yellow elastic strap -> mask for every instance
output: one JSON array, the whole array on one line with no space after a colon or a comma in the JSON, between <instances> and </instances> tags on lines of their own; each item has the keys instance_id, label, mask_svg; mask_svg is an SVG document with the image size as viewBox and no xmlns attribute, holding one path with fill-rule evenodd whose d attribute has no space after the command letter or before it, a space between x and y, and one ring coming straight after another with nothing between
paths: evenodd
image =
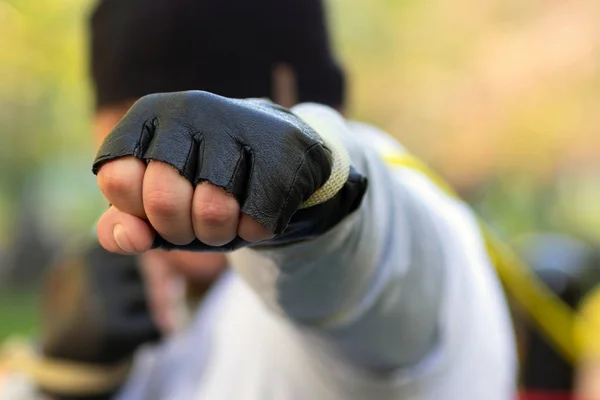
<instances>
[{"instance_id":1,"label":"yellow elastic strap","mask_svg":"<svg viewBox=\"0 0 600 400\"><path fill-rule=\"evenodd\" d=\"M578 350L573 333L574 322L578 317L575 311L536 277L534 272L521 261L512 248L503 242L486 226L484 222L480 221L489 256L500 278L509 294L513 297L563 356L567 360L573 363L577 362L579 358Z\"/></svg>"},{"instance_id":2,"label":"yellow elastic strap","mask_svg":"<svg viewBox=\"0 0 600 400\"><path fill-rule=\"evenodd\" d=\"M584 300L580 309L580 317L575 322L575 332L576 342L579 347L580 353L582 356L582 361L596 360L600 360L600 287L596 287Z\"/></svg>"},{"instance_id":3,"label":"yellow elastic strap","mask_svg":"<svg viewBox=\"0 0 600 400\"><path fill-rule=\"evenodd\" d=\"M108 367L101 367L71 362L48 359L34 353L27 342L17 341L7 345L2 349L1 360L4 368L8 371L12 371L25 375L39 386L45 390L63 395L97 395L107 393L116 389L126 380L130 370L131 361Z\"/></svg>"},{"instance_id":4,"label":"yellow elastic strap","mask_svg":"<svg viewBox=\"0 0 600 400\"><path fill-rule=\"evenodd\" d=\"M508 292L524 309L538 326L552 342L560 353L571 362L575 362L579 359L578 348L573 333L574 321L579 318L578 325L580 330L588 332L587 324L566 304L553 292L536 277L532 270L523 263L512 249L498 238L484 221L478 218L489 256ZM392 154L384 156L385 161L391 165L408 168L419 172L425 175L442 190L448 195L456 199L460 199L449 185L421 161L410 154Z\"/></svg>"}]
</instances>

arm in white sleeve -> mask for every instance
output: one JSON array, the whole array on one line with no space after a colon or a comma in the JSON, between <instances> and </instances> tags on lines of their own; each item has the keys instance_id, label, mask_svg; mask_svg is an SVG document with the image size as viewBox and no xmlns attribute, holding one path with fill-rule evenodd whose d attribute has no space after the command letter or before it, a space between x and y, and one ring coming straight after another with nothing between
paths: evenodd
<instances>
[{"instance_id":1,"label":"arm in white sleeve","mask_svg":"<svg viewBox=\"0 0 600 400\"><path fill-rule=\"evenodd\" d=\"M329 232L314 240L276 248L255 250L245 249L233 253L233 264L269 306L301 326L308 327L326 337L343 356L360 366L375 371L388 371L414 364L421 360L436 343L441 299L445 278L443 247L441 243L444 239L429 211L394 172L388 167L370 144L370 138L352 133L346 122L334 111L318 105L301 105L292 110L324 136L334 135L341 139L349 153L354 167L368 178L368 189L360 209Z\"/></svg>"}]
</instances>

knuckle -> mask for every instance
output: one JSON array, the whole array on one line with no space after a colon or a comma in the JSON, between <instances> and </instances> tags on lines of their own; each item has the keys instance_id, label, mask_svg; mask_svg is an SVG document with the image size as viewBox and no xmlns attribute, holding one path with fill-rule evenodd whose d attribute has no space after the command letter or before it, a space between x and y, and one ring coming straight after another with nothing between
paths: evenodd
<instances>
[{"instance_id":1,"label":"knuckle","mask_svg":"<svg viewBox=\"0 0 600 400\"><path fill-rule=\"evenodd\" d=\"M237 215L236 210L224 203L204 201L199 201L194 204L192 212L195 221L200 221L204 224L214 226L225 225L232 221Z\"/></svg>"},{"instance_id":2,"label":"knuckle","mask_svg":"<svg viewBox=\"0 0 600 400\"><path fill-rule=\"evenodd\" d=\"M145 209L147 213L163 217L174 217L180 214L182 209L185 205L185 201L177 192L160 189L154 189L145 191L143 200Z\"/></svg>"},{"instance_id":3,"label":"knuckle","mask_svg":"<svg viewBox=\"0 0 600 400\"><path fill-rule=\"evenodd\" d=\"M103 167L98 174L98 185L104 194L113 195L122 195L130 193L137 185L136 180L125 174L119 172L114 166L109 164Z\"/></svg>"},{"instance_id":4,"label":"knuckle","mask_svg":"<svg viewBox=\"0 0 600 400\"><path fill-rule=\"evenodd\" d=\"M190 93L193 98L198 101L206 101L210 99L211 97L210 93L209 93L205 91L199 90Z\"/></svg>"},{"instance_id":5,"label":"knuckle","mask_svg":"<svg viewBox=\"0 0 600 400\"><path fill-rule=\"evenodd\" d=\"M147 95L143 96L136 101L137 105L146 107L153 106L156 102L161 100L164 96L164 94L160 93L152 93Z\"/></svg>"}]
</instances>

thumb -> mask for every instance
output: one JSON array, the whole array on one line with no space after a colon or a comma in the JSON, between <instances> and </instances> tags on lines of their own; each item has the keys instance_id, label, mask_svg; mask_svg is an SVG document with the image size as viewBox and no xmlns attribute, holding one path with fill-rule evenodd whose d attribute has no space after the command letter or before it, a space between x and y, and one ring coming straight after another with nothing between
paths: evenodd
<instances>
[{"instance_id":1,"label":"thumb","mask_svg":"<svg viewBox=\"0 0 600 400\"><path fill-rule=\"evenodd\" d=\"M97 225L97 234L99 242L106 250L117 253L124 254L140 254L150 249L153 242L155 233L148 223L139 218L121 211L112 205L100 218Z\"/></svg>"}]
</instances>

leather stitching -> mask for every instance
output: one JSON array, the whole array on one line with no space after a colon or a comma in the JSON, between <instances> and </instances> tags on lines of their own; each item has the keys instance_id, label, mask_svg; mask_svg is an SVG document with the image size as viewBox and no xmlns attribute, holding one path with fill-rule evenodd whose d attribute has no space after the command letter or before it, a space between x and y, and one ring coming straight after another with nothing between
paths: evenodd
<instances>
[{"instance_id":1,"label":"leather stitching","mask_svg":"<svg viewBox=\"0 0 600 400\"><path fill-rule=\"evenodd\" d=\"M304 153L303 152L302 160L299 164L294 174L294 177L286 195L285 200L278 212L276 225L274 234L279 234L280 227L281 223L281 217L282 211L286 208L288 203L291 196L291 193L295 186L296 181L299 175L300 170L304 165L306 161L308 153L312 151L316 146L320 146L322 145L318 142L308 147Z\"/></svg>"},{"instance_id":2,"label":"leather stitching","mask_svg":"<svg viewBox=\"0 0 600 400\"><path fill-rule=\"evenodd\" d=\"M147 149L143 148L143 143L150 140L143 140L148 138L148 135L151 139L155 133L159 123L157 117L153 117L152 119L148 119L144 121L141 131L135 146L133 150L133 155L138 158L142 159Z\"/></svg>"}]
</instances>

